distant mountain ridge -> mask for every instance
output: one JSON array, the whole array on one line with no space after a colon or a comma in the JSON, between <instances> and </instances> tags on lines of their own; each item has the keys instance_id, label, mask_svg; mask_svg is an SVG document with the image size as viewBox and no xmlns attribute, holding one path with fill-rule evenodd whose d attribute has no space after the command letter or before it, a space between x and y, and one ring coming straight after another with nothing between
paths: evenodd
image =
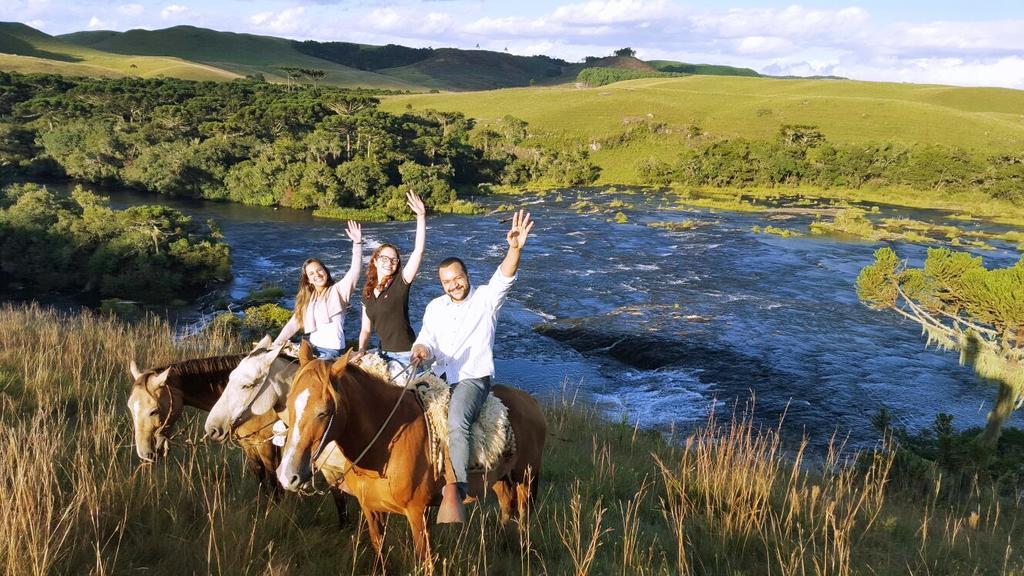
<instances>
[{"instance_id":1,"label":"distant mountain ridge","mask_svg":"<svg viewBox=\"0 0 1024 576\"><path fill-rule=\"evenodd\" d=\"M589 57L581 64L541 55L523 56L493 51L450 48L414 48L392 44L380 46L343 42L298 41L271 36L218 31L186 25L157 30L87 31L51 36L21 23L0 23L0 69L106 76L131 75L147 76L163 75L194 79L228 79L244 76L259 76L277 82L289 82L288 68L324 71L323 84L406 90L482 90L573 82L582 68L599 67L646 71L735 76L761 76L755 70L727 66L663 61L647 62L628 56Z\"/></svg>"}]
</instances>

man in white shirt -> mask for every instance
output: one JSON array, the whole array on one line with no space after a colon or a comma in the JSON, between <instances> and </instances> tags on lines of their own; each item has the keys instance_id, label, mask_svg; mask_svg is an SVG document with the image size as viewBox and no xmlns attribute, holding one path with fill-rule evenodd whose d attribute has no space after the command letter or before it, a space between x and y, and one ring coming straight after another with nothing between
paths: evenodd
<instances>
[{"instance_id":1,"label":"man in white shirt","mask_svg":"<svg viewBox=\"0 0 1024 576\"><path fill-rule=\"evenodd\" d=\"M522 249L534 224L529 215L521 210L513 215L512 224L506 236L509 247L506 256L488 283L478 287L471 287L469 275L463 262L457 258L444 259L439 266L439 277L445 294L433 300L426 307L421 330L412 348L412 360L418 363L433 357L435 361L434 371L445 376L452 389L448 420L449 436L449 453L456 482L445 485L442 505L438 515L438 523L465 521L465 511L461 502L468 492L469 441L470 427L477 417L490 389L494 368L492 350L498 313L515 279Z\"/></svg>"}]
</instances>

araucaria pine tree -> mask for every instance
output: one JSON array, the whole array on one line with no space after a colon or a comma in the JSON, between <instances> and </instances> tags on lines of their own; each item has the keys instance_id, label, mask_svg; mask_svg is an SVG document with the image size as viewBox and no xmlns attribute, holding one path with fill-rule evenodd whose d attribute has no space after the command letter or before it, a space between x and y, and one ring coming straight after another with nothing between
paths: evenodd
<instances>
[{"instance_id":1,"label":"araucaria pine tree","mask_svg":"<svg viewBox=\"0 0 1024 576\"><path fill-rule=\"evenodd\" d=\"M876 309L891 310L921 325L928 345L934 344L941 350L954 350L960 352L960 363L971 365L979 375L997 384L999 389L994 407L989 413L986 426L979 438L979 445L989 449L994 448L1006 419L1024 403L1024 257L1011 267L989 270L984 267L982 258L941 248L929 249L923 268L909 268L890 247L875 251L875 262L861 270L857 280L857 292L861 301Z\"/></svg>"}]
</instances>

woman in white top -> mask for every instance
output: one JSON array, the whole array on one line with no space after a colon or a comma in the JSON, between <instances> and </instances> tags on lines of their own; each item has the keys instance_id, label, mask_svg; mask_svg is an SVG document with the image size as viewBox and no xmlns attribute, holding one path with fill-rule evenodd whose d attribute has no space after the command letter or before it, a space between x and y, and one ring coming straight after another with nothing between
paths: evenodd
<instances>
[{"instance_id":1,"label":"woman in white top","mask_svg":"<svg viewBox=\"0 0 1024 576\"><path fill-rule=\"evenodd\" d=\"M319 259L308 259L303 263L293 315L274 341L275 345L283 344L301 329L306 335L317 357L321 359L337 359L346 345L343 327L344 317L360 273L362 240L360 224L350 220L347 225L346 233L353 243L350 268L340 281L335 282L326 266Z\"/></svg>"}]
</instances>

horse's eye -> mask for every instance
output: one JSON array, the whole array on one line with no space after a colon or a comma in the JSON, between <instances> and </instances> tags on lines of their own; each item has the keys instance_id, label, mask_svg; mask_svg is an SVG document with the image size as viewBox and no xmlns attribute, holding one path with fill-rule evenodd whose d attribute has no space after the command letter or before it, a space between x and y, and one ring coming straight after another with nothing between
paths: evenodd
<instances>
[{"instance_id":1,"label":"horse's eye","mask_svg":"<svg viewBox=\"0 0 1024 576\"><path fill-rule=\"evenodd\" d=\"M328 417L328 413L325 411L318 413L317 417L321 419L325 419Z\"/></svg>"},{"instance_id":2,"label":"horse's eye","mask_svg":"<svg viewBox=\"0 0 1024 576\"><path fill-rule=\"evenodd\" d=\"M242 384L240 387L241 389L246 390L254 387L255 386L255 382L247 382L249 383Z\"/></svg>"},{"instance_id":3,"label":"horse's eye","mask_svg":"<svg viewBox=\"0 0 1024 576\"><path fill-rule=\"evenodd\" d=\"M153 417L159 416L159 409L155 409L151 411L149 415Z\"/></svg>"}]
</instances>

